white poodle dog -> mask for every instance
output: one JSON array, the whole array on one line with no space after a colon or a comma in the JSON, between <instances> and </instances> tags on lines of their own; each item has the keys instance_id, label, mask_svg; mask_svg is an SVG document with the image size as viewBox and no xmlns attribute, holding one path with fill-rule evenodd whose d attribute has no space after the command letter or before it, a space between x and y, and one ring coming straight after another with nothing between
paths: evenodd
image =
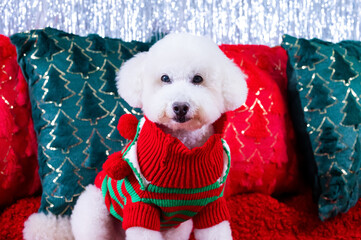
<instances>
[{"instance_id":1,"label":"white poodle dog","mask_svg":"<svg viewBox=\"0 0 361 240\"><path fill-rule=\"evenodd\" d=\"M207 38L181 33L183 34L169 34L150 48L148 52L139 53L122 66L117 76L117 86L120 96L126 100L131 106L141 108L148 120L156 124L164 132L178 139L189 149L203 146L214 133L213 123L225 112L234 110L239 107L245 102L247 95L247 88L243 72L229 59L222 52L214 42ZM122 231L121 222L111 216L104 202L102 191L98 188L92 185L87 187L85 191L79 198L72 215L71 220L72 229L75 239L123 239L125 235ZM184 240L188 239L193 228L192 219L181 223L178 227L169 229L165 231L157 231L137 226L127 228L125 232L126 240L160 240L164 239L177 240ZM225 240L232 239L231 229L228 221L223 221L213 226L194 230L196 239L205 240ZM224 162L228 162L227 156L223 154ZM145 214L142 218L148 218Z\"/></svg>"}]
</instances>

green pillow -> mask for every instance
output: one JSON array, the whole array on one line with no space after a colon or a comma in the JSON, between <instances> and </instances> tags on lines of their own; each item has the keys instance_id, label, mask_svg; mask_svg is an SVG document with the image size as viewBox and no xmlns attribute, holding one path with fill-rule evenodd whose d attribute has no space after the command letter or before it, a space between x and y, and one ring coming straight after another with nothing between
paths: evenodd
<instances>
[{"instance_id":1,"label":"green pillow","mask_svg":"<svg viewBox=\"0 0 361 240\"><path fill-rule=\"evenodd\" d=\"M103 163L109 154L121 150L126 143L117 130L117 122L120 116L125 113L132 113L140 117L140 109L133 109L122 99L118 95L115 84L115 75L122 63L138 52L148 50L152 43L132 42L125 42L119 39L103 38L93 34L86 37L82 37L50 28L46 28L42 30L35 30L25 33L19 33L12 36L11 41L17 46L18 60L28 84L35 128L38 140L38 149L39 171L43 189L41 205L39 211L57 215L70 214L73 207L78 197L85 187L94 181L96 175L101 169Z\"/></svg>"},{"instance_id":2,"label":"green pillow","mask_svg":"<svg viewBox=\"0 0 361 240\"><path fill-rule=\"evenodd\" d=\"M360 134L361 124L361 103L360 99L361 93L361 42L351 41L344 41L335 44L317 39L308 40L285 35L283 38L282 47L287 50L289 58L288 64L289 92L291 107L291 112L296 130L298 134L302 151L305 155L310 176L313 180L315 194L318 198L319 216L323 220L340 213L346 212L355 205L361 195L361 176L360 172L361 156Z\"/></svg>"}]
</instances>

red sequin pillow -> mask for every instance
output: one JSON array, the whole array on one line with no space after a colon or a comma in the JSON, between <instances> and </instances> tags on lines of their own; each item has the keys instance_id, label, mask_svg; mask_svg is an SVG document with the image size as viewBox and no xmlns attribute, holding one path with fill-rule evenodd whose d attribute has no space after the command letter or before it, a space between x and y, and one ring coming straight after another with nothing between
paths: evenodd
<instances>
[{"instance_id":1,"label":"red sequin pillow","mask_svg":"<svg viewBox=\"0 0 361 240\"><path fill-rule=\"evenodd\" d=\"M31 116L31 107L28 94L27 84L18 65L15 46L12 45L8 37L0 35L0 131L0 208L11 203L18 198L31 195L40 189L40 182L38 174L38 167L36 150L37 146L35 133L33 127L33 122Z\"/></svg>"},{"instance_id":2,"label":"red sequin pillow","mask_svg":"<svg viewBox=\"0 0 361 240\"><path fill-rule=\"evenodd\" d=\"M296 190L298 180L298 163L296 158L294 133L287 106L287 77L286 73L287 57L286 51L280 47L271 48L266 46L244 45L221 45L220 47L228 57L232 59L248 76L247 82L249 90L247 101L242 107L228 114L228 122L225 129L225 138L230 146L232 155L232 164L226 188L226 196L245 192L261 192L267 194L283 193Z\"/></svg>"}]
</instances>

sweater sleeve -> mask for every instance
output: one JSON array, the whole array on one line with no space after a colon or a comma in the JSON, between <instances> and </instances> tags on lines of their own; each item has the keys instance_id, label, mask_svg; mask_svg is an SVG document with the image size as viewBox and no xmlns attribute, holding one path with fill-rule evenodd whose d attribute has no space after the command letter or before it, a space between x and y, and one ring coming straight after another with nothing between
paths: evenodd
<instances>
[{"instance_id":1,"label":"sweater sleeve","mask_svg":"<svg viewBox=\"0 0 361 240\"><path fill-rule=\"evenodd\" d=\"M213 202L205 206L193 219L195 228L200 229L208 228L227 220L230 220L230 217L228 209L224 197L220 197L220 198Z\"/></svg>"},{"instance_id":2,"label":"sweater sleeve","mask_svg":"<svg viewBox=\"0 0 361 240\"><path fill-rule=\"evenodd\" d=\"M107 175L111 178L115 180L120 180L124 178L132 173L132 170L127 162L123 159L122 154L123 156L122 152L117 152L107 157L109 158L107 160L103 165L103 169Z\"/></svg>"},{"instance_id":3,"label":"sweater sleeve","mask_svg":"<svg viewBox=\"0 0 361 240\"><path fill-rule=\"evenodd\" d=\"M154 205L141 202L136 202L134 203L130 202L132 203L127 203L123 210L123 221L122 228L125 230L131 227L141 227L156 231L160 231L160 210Z\"/></svg>"}]
</instances>

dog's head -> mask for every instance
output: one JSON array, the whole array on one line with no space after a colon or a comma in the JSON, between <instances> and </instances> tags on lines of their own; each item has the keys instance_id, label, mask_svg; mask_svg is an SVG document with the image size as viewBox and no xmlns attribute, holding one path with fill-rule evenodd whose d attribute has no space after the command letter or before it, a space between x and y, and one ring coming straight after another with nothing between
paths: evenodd
<instances>
[{"instance_id":1,"label":"dog's head","mask_svg":"<svg viewBox=\"0 0 361 240\"><path fill-rule=\"evenodd\" d=\"M223 53L214 42L207 38L184 33L180 34L169 34L152 46L148 52L139 53L123 65L117 75L117 86L119 94L133 107L141 107L148 119L156 123L164 125L174 130L182 129L191 131L212 123L220 117L222 113L233 110L239 107L246 101L247 89L244 73L229 59Z\"/></svg>"}]
</instances>

